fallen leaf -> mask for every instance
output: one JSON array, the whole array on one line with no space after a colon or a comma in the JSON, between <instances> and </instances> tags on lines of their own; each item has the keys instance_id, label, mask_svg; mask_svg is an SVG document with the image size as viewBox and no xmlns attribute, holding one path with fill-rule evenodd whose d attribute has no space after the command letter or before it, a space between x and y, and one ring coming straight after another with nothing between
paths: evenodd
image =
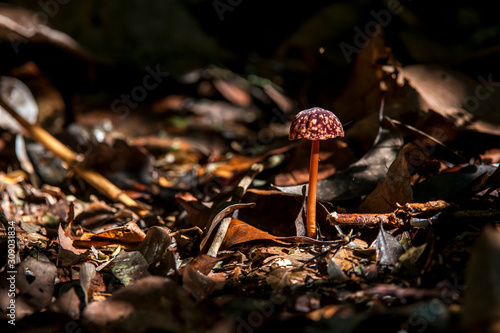
<instances>
[{"instance_id":1,"label":"fallen leaf","mask_svg":"<svg viewBox=\"0 0 500 333\"><path fill-rule=\"evenodd\" d=\"M52 302L57 274L57 267L52 263L43 261L32 258L27 258L18 266L16 278L15 282L16 286L19 290L19 297L23 299L23 300L37 311L47 306Z\"/></svg>"},{"instance_id":2,"label":"fallen leaf","mask_svg":"<svg viewBox=\"0 0 500 333\"><path fill-rule=\"evenodd\" d=\"M290 245L293 243L325 245L330 244L337 244L342 242L338 240L334 241L321 241L303 236L296 236L282 237L274 236L268 233L258 229L240 220L232 218L230 224L223 242L220 249L225 249L237 244L253 241L270 241L285 245Z\"/></svg>"},{"instance_id":3,"label":"fallen leaf","mask_svg":"<svg viewBox=\"0 0 500 333\"><path fill-rule=\"evenodd\" d=\"M1 99L14 109L20 115L27 121L32 124L36 123L38 116L38 106L30 90L23 82L18 79L13 77L1 76L0 79L0 93ZM20 132L22 128L16 120L1 107L0 108L0 128L7 129L14 133Z\"/></svg>"},{"instance_id":4,"label":"fallen leaf","mask_svg":"<svg viewBox=\"0 0 500 333\"><path fill-rule=\"evenodd\" d=\"M419 93L421 100L420 108L425 111L432 110L442 115L454 123L456 127L496 135L500 135L499 127L500 117L496 111L500 96L498 90L494 88L494 84L491 80L491 75L487 78L480 76L477 81L468 76L448 67L430 64L418 64L398 68L401 76L397 78L402 86L404 80Z\"/></svg>"},{"instance_id":5,"label":"fallen leaf","mask_svg":"<svg viewBox=\"0 0 500 333\"><path fill-rule=\"evenodd\" d=\"M398 261L399 257L405 252L403 247L396 238L386 231L381 227L376 240L376 246L377 264L383 266L395 266Z\"/></svg>"},{"instance_id":6,"label":"fallen leaf","mask_svg":"<svg viewBox=\"0 0 500 333\"><path fill-rule=\"evenodd\" d=\"M73 245L75 246L88 248L92 246L98 247L113 244L119 244L130 247L136 246L145 239L146 235L137 225L135 222L128 222L125 226L113 228L107 230L96 234L85 233L81 238L73 240Z\"/></svg>"},{"instance_id":7,"label":"fallen leaf","mask_svg":"<svg viewBox=\"0 0 500 333\"><path fill-rule=\"evenodd\" d=\"M454 172L445 172L429 178L422 182L417 184L413 187L414 199L417 202L423 202L442 199L448 199L472 185L479 179L484 176L488 177L494 173L496 169L493 165L467 165Z\"/></svg>"},{"instance_id":8,"label":"fallen leaf","mask_svg":"<svg viewBox=\"0 0 500 333\"><path fill-rule=\"evenodd\" d=\"M64 250L70 251L78 255L80 255L88 251L87 249L80 249L73 246L73 241L77 237L73 235L71 229L71 222L67 227L63 229L62 225L60 224L58 228L58 242Z\"/></svg>"},{"instance_id":9,"label":"fallen leaf","mask_svg":"<svg viewBox=\"0 0 500 333\"><path fill-rule=\"evenodd\" d=\"M398 204L402 205L409 202L413 202L413 193L411 185L409 157L416 151L421 152L419 148L411 142L402 148L395 159L392 163L383 181L377 185L374 191L369 194L361 204L359 208L360 213L368 212L371 213L386 213L394 211Z\"/></svg>"},{"instance_id":10,"label":"fallen leaf","mask_svg":"<svg viewBox=\"0 0 500 333\"><path fill-rule=\"evenodd\" d=\"M337 265L332 257L328 262L327 269L328 274L332 280L336 281L337 282L344 282L348 280L350 280L349 279L341 269L339 265Z\"/></svg>"},{"instance_id":11,"label":"fallen leaf","mask_svg":"<svg viewBox=\"0 0 500 333\"><path fill-rule=\"evenodd\" d=\"M125 286L131 285L142 278L151 275L148 271L149 264L143 256L139 251L129 251L131 252L122 251L107 265L115 277L119 279Z\"/></svg>"},{"instance_id":12,"label":"fallen leaf","mask_svg":"<svg viewBox=\"0 0 500 333\"><path fill-rule=\"evenodd\" d=\"M62 290L56 300L56 301L49 305L48 310L52 312L61 313L68 315L72 320L78 320L80 317L80 310L82 307L82 301L79 296L77 290L75 289L80 287L76 285L67 285L66 288L60 288L64 290Z\"/></svg>"}]
</instances>

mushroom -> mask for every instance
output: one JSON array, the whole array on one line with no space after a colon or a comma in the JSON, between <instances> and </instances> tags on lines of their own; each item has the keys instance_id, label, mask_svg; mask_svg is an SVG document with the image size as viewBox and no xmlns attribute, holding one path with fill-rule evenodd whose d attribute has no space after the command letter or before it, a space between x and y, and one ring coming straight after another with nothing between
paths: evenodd
<instances>
[{"instance_id":1,"label":"mushroom","mask_svg":"<svg viewBox=\"0 0 500 333\"><path fill-rule=\"evenodd\" d=\"M310 161L309 180L309 184L306 211L306 225L307 237L316 238L316 199L320 140L326 140L331 138L344 137L344 131L341 122L334 113L319 107L314 107L301 111L296 115L291 124L289 134L289 140L292 140L304 138L312 141L312 145Z\"/></svg>"}]
</instances>

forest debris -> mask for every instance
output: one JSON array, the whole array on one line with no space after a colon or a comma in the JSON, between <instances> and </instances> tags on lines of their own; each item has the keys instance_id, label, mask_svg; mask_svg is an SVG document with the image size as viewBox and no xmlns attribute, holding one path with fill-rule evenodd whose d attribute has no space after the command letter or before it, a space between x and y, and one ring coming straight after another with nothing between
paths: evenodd
<instances>
[{"instance_id":1,"label":"forest debris","mask_svg":"<svg viewBox=\"0 0 500 333\"><path fill-rule=\"evenodd\" d=\"M4 101L10 101L11 105L16 108L18 114L30 124L34 124L37 122L38 114L38 108L30 89L21 81L12 77L0 76L0 99ZM13 133L17 133L21 132L22 127L16 119L9 114L8 110L4 110L3 105L0 108L0 128L7 129Z\"/></svg>"},{"instance_id":2,"label":"forest debris","mask_svg":"<svg viewBox=\"0 0 500 333\"><path fill-rule=\"evenodd\" d=\"M38 311L47 306L52 302L52 298L54 291L57 274L57 267L52 263L30 257L21 262L21 264L17 267L16 286L19 290L19 295L16 302L16 305L22 302L26 303L34 309L34 311ZM16 313L16 318L22 317L23 313Z\"/></svg>"},{"instance_id":3,"label":"forest debris","mask_svg":"<svg viewBox=\"0 0 500 333\"><path fill-rule=\"evenodd\" d=\"M81 249L74 247L73 243L73 239L76 238L73 234L71 228L71 222L66 228L62 228L62 224L59 224L58 231L58 239L57 241L61 247L65 250L70 251L77 255L80 255L88 251L87 249Z\"/></svg>"},{"instance_id":4,"label":"forest debris","mask_svg":"<svg viewBox=\"0 0 500 333\"><path fill-rule=\"evenodd\" d=\"M145 239L132 251L139 251L148 263L148 270L153 274L164 276L168 276L177 271L177 256L170 247L172 244L172 238L168 229L164 227L154 226L148 229Z\"/></svg>"},{"instance_id":5,"label":"forest debris","mask_svg":"<svg viewBox=\"0 0 500 333\"><path fill-rule=\"evenodd\" d=\"M79 278L81 287L84 294L84 302L86 306L88 302L90 300L90 296L89 292L92 279L96 276L96 268L92 263L88 262L83 262L80 266Z\"/></svg>"},{"instance_id":6,"label":"forest debris","mask_svg":"<svg viewBox=\"0 0 500 333\"><path fill-rule=\"evenodd\" d=\"M466 282L467 288L464 295L464 310L462 314L463 321L468 331L473 332L485 331L492 332L500 325L500 233L497 228L486 226L482 231L480 236L476 241L466 272Z\"/></svg>"},{"instance_id":7,"label":"forest debris","mask_svg":"<svg viewBox=\"0 0 500 333\"><path fill-rule=\"evenodd\" d=\"M226 249L234 245L257 240L264 241L270 241L289 246L293 243L300 244L320 245L341 244L344 240L323 241L317 240L304 236L275 236L256 228L255 227L240 220L232 218L224 240L221 246L221 249Z\"/></svg>"},{"instance_id":8,"label":"forest debris","mask_svg":"<svg viewBox=\"0 0 500 333\"><path fill-rule=\"evenodd\" d=\"M230 224L223 242L222 241L221 249L225 249L236 244L238 244L254 240L269 240L285 245L291 245L288 242L279 240L280 237L274 236L266 232L260 230L240 220L236 219L231 219Z\"/></svg>"},{"instance_id":9,"label":"forest debris","mask_svg":"<svg viewBox=\"0 0 500 333\"><path fill-rule=\"evenodd\" d=\"M467 129L489 134L500 135L499 129L500 117L496 111L500 95L490 73L487 79L480 75L476 81L464 74L444 66L429 64L417 64L396 69L400 72L398 82L402 87L405 81L418 92L420 107L423 111L433 110L454 123L457 128Z\"/></svg>"},{"instance_id":10,"label":"forest debris","mask_svg":"<svg viewBox=\"0 0 500 333\"><path fill-rule=\"evenodd\" d=\"M113 244L120 244L126 247L130 247L135 246L142 242L147 235L139 228L135 222L128 222L126 225L109 229L95 234L85 233L80 237L73 240L73 246L88 248L92 246L98 247Z\"/></svg>"},{"instance_id":11,"label":"forest debris","mask_svg":"<svg viewBox=\"0 0 500 333\"><path fill-rule=\"evenodd\" d=\"M61 313L68 315L72 320L78 320L80 316L80 310L83 306L82 302L78 294L80 291L77 292L78 285L73 285L66 288L62 288L55 302L50 304L47 309L52 312Z\"/></svg>"},{"instance_id":12,"label":"forest debris","mask_svg":"<svg viewBox=\"0 0 500 333\"><path fill-rule=\"evenodd\" d=\"M408 143L400 150L396 158L391 164L384 179L363 201L359 208L360 212L381 213L386 213L392 211L396 208L396 203L403 204L413 202L413 192L411 187L410 170L411 165L410 158L415 151L421 151L414 143Z\"/></svg>"},{"instance_id":13,"label":"forest debris","mask_svg":"<svg viewBox=\"0 0 500 333\"><path fill-rule=\"evenodd\" d=\"M159 330L175 332L197 331L211 323L202 321L209 316L201 315L202 311L191 298L189 294L175 282L170 279L158 276L150 276L141 279L130 286L117 291L109 298L102 302L92 302L83 310L82 322L94 332L145 332L153 330Z\"/></svg>"},{"instance_id":14,"label":"forest debris","mask_svg":"<svg viewBox=\"0 0 500 333\"><path fill-rule=\"evenodd\" d=\"M393 213L369 214L339 214L336 212L332 212L327 218L331 225L346 226L371 227L371 228L380 226L381 224L387 227L400 227L404 225L403 219L397 216Z\"/></svg>"},{"instance_id":15,"label":"forest debris","mask_svg":"<svg viewBox=\"0 0 500 333\"><path fill-rule=\"evenodd\" d=\"M337 263L336 264L333 257L328 261L327 270L328 274L334 281L339 282L344 282L348 280L350 280L349 279Z\"/></svg>"},{"instance_id":16,"label":"forest debris","mask_svg":"<svg viewBox=\"0 0 500 333\"><path fill-rule=\"evenodd\" d=\"M216 257L219 249L223 241L231 221L231 217L225 217L220 223L216 234L210 247L207 252L207 256L208 255L212 257Z\"/></svg>"},{"instance_id":17,"label":"forest debris","mask_svg":"<svg viewBox=\"0 0 500 333\"><path fill-rule=\"evenodd\" d=\"M221 204L221 207L218 207L216 211L217 212L214 216L210 221L209 228L200 244L200 249L203 249L206 245L212 233L222 220L240 208L251 207L255 206L255 203L233 203L229 202Z\"/></svg>"},{"instance_id":18,"label":"forest debris","mask_svg":"<svg viewBox=\"0 0 500 333\"><path fill-rule=\"evenodd\" d=\"M23 117L19 115L0 97L0 106L19 122L22 126L33 138L42 143L69 166L81 177L96 189L110 198L121 202L139 215L143 215L147 213L143 206L131 198L107 179L94 171L85 169L78 165L84 158L80 155L76 154L49 133L39 126L30 124Z\"/></svg>"},{"instance_id":19,"label":"forest debris","mask_svg":"<svg viewBox=\"0 0 500 333\"><path fill-rule=\"evenodd\" d=\"M233 202L240 202L242 198L251 184L254 179L263 169L263 165L259 163L253 163L250 167L247 173L240 181L230 201ZM225 217L219 225L219 227L212 243L207 253L209 256L216 257L219 249L222 243L230 223L231 218ZM235 211L232 213L233 217L237 217L238 211Z\"/></svg>"},{"instance_id":20,"label":"forest debris","mask_svg":"<svg viewBox=\"0 0 500 333\"><path fill-rule=\"evenodd\" d=\"M444 199L446 200L458 193L465 190L472 190L477 185L483 183L496 171L497 167L490 165L471 165L459 166L459 171L449 172L443 172L427 179L417 184L413 187L414 199L418 202L422 202L440 199Z\"/></svg>"},{"instance_id":21,"label":"forest debris","mask_svg":"<svg viewBox=\"0 0 500 333\"><path fill-rule=\"evenodd\" d=\"M431 212L435 215L440 212L450 209L457 209L456 205L439 200L422 203L408 203L403 206L401 206L391 213L369 214L340 214L336 212L330 213L327 218L331 225L346 226L371 227L377 227L381 225L385 227L399 227L404 226L407 221L411 218L418 218L419 213Z\"/></svg>"},{"instance_id":22,"label":"forest debris","mask_svg":"<svg viewBox=\"0 0 500 333\"><path fill-rule=\"evenodd\" d=\"M179 273L182 275L183 281L183 287L198 300L203 299L210 295L213 291L222 289L226 282L226 273L214 274L213 271L214 266L222 262L229 255L223 255L216 258L203 254L199 254L185 266L181 268Z\"/></svg>"},{"instance_id":23,"label":"forest debris","mask_svg":"<svg viewBox=\"0 0 500 333\"><path fill-rule=\"evenodd\" d=\"M386 231L384 229L381 225L376 241L376 246L377 264L380 266L390 266L394 267L398 260L400 256L405 252L403 247L396 238Z\"/></svg>"},{"instance_id":24,"label":"forest debris","mask_svg":"<svg viewBox=\"0 0 500 333\"><path fill-rule=\"evenodd\" d=\"M125 286L129 286L133 284L142 278L151 275L148 271L148 263L142 254L138 251L133 251L127 252L123 251L118 254L114 260L110 262L107 266L111 271L116 278L120 280Z\"/></svg>"},{"instance_id":25,"label":"forest debris","mask_svg":"<svg viewBox=\"0 0 500 333\"><path fill-rule=\"evenodd\" d=\"M404 206L395 210L393 213L373 214L349 214L351 213L341 214L334 212L330 213L326 218L331 225L357 227L364 227L373 228L381 225L385 227L401 227L408 223L412 226L423 228L435 223L439 223L447 221L454 221L455 223L473 221L478 223L483 222L494 221L500 218L500 209L474 210L459 210L457 205L440 200L423 203L408 203Z\"/></svg>"}]
</instances>

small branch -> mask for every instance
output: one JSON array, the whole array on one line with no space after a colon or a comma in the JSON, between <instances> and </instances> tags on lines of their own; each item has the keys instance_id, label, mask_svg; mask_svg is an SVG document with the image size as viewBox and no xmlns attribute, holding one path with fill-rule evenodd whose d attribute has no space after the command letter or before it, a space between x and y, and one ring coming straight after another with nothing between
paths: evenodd
<instances>
[{"instance_id":1,"label":"small branch","mask_svg":"<svg viewBox=\"0 0 500 333\"><path fill-rule=\"evenodd\" d=\"M240 202L242 198L246 192L248 188L257 175L263 170L263 164L259 163L253 163L246 175L241 179L237 187L233 196L232 201L239 202Z\"/></svg>"},{"instance_id":2,"label":"small branch","mask_svg":"<svg viewBox=\"0 0 500 333\"><path fill-rule=\"evenodd\" d=\"M219 225L219 228L217 233L208 251L207 250L207 255L213 257L217 257L218 251L224 239L232 218L230 217L225 217Z\"/></svg>"},{"instance_id":3,"label":"small branch","mask_svg":"<svg viewBox=\"0 0 500 333\"><path fill-rule=\"evenodd\" d=\"M331 225L340 226L350 226L367 227L371 228L380 226L381 224L385 226L396 227L400 227L404 225L404 221L393 213L379 214L339 214L334 212L329 214L327 218Z\"/></svg>"},{"instance_id":4,"label":"small branch","mask_svg":"<svg viewBox=\"0 0 500 333\"><path fill-rule=\"evenodd\" d=\"M440 200L423 203L408 203L398 208L392 213L376 214L339 214L335 212L330 213L327 217L328 222L332 225L337 226L364 227L372 228L380 226L381 224L385 227L401 227L408 223L412 226L417 227L426 227L432 224L445 222L450 220L457 221L471 221L484 222L500 220L500 210L459 210L457 205Z\"/></svg>"}]
</instances>

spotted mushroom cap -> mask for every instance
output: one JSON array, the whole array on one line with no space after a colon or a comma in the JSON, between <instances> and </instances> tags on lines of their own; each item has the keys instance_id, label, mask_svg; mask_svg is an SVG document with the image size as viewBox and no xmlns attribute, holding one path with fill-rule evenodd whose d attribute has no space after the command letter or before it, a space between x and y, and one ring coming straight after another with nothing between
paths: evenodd
<instances>
[{"instance_id":1,"label":"spotted mushroom cap","mask_svg":"<svg viewBox=\"0 0 500 333\"><path fill-rule=\"evenodd\" d=\"M310 140L324 140L337 137L344 137L344 131L341 122L334 113L319 107L312 107L314 108L307 109L300 112L294 118L290 127L289 136L289 140L292 140L304 138Z\"/></svg>"}]
</instances>

